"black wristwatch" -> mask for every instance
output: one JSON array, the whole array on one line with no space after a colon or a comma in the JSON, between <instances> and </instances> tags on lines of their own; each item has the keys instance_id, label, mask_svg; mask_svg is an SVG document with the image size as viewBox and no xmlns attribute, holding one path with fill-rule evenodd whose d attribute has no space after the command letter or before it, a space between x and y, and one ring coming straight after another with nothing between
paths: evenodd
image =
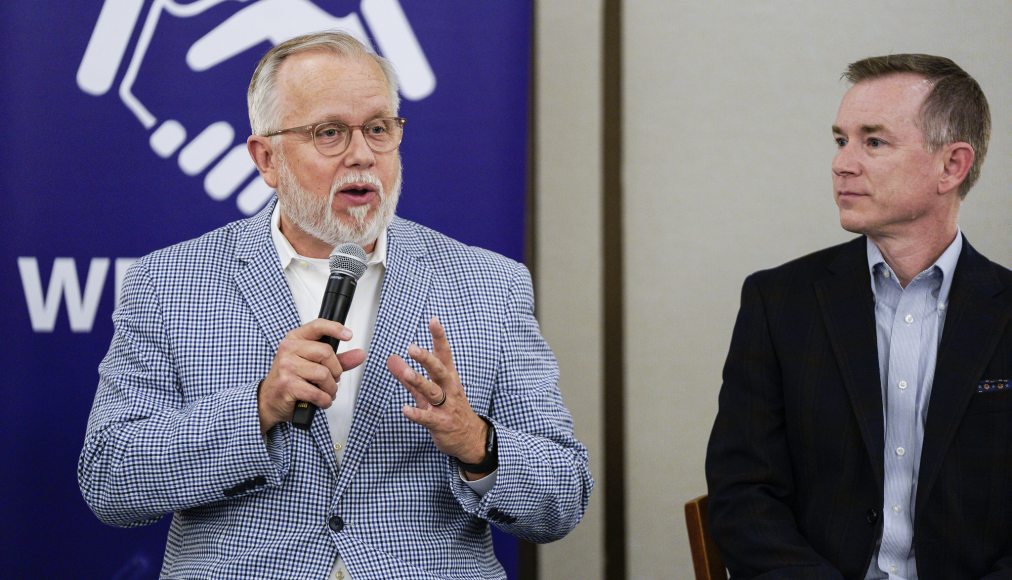
<instances>
[{"instance_id":1,"label":"black wristwatch","mask_svg":"<svg viewBox=\"0 0 1012 580\"><path fill-rule=\"evenodd\" d=\"M479 416L488 426L487 435L485 445L485 458L479 463L471 464L458 461L464 470L471 473L490 473L498 468L498 445L496 431L492 422L487 417Z\"/></svg>"}]
</instances>

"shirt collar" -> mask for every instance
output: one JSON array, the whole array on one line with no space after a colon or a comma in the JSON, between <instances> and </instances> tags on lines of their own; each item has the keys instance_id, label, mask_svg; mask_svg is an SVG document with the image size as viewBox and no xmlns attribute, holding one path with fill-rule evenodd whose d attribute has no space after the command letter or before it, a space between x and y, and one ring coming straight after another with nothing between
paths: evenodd
<instances>
[{"instance_id":1,"label":"shirt collar","mask_svg":"<svg viewBox=\"0 0 1012 580\"><path fill-rule=\"evenodd\" d=\"M271 217L271 237L279 258L282 270L286 270L294 258L310 261L315 259L300 256L280 230L280 200L273 209ZM378 236L373 252L367 255L369 266L382 265L385 269L387 250L387 232L385 227ZM326 263L326 259L321 259Z\"/></svg>"},{"instance_id":2,"label":"shirt collar","mask_svg":"<svg viewBox=\"0 0 1012 580\"><path fill-rule=\"evenodd\" d=\"M951 288L953 277L962 247L962 237L961 230L957 225L957 232L954 240L931 266L924 271L929 271L936 267L940 270L942 277L938 298L939 304L947 304L949 292ZM871 239L866 237L868 265L871 279L872 293L876 294L875 277L875 269L880 265L892 272L877 246Z\"/></svg>"}]
</instances>

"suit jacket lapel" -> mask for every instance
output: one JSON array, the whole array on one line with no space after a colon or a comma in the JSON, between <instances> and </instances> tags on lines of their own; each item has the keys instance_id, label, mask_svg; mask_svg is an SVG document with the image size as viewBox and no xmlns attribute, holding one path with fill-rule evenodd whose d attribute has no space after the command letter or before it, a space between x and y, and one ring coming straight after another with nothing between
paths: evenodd
<instances>
[{"instance_id":1,"label":"suit jacket lapel","mask_svg":"<svg viewBox=\"0 0 1012 580\"><path fill-rule=\"evenodd\" d=\"M917 510L921 509L924 498L928 497L943 459L951 443L959 424L989 360L993 358L1003 329L1009 322L1009 313L995 297L1004 289L987 260L974 250L964 238L962 251L955 271L941 340L938 351L924 434L918 487Z\"/></svg>"},{"instance_id":2,"label":"suit jacket lapel","mask_svg":"<svg viewBox=\"0 0 1012 580\"><path fill-rule=\"evenodd\" d=\"M386 359L391 354L398 354L405 358L408 344L418 340L418 332L424 327L422 317L432 278L432 271L423 261L426 249L415 231L401 219L395 218L388 230L387 261L374 333L367 356L366 365L355 408L348 446L344 456L337 484L337 495L342 494L361 462L385 413L390 412L389 402L394 393L405 388L386 369Z\"/></svg>"},{"instance_id":3,"label":"suit jacket lapel","mask_svg":"<svg viewBox=\"0 0 1012 580\"><path fill-rule=\"evenodd\" d=\"M286 333L300 325L299 317L270 235L270 218L276 201L271 203L249 221L247 227L240 232L236 247L236 257L241 264L236 270L234 280L270 345L275 348Z\"/></svg>"},{"instance_id":4,"label":"suit jacket lapel","mask_svg":"<svg viewBox=\"0 0 1012 580\"><path fill-rule=\"evenodd\" d=\"M302 325L270 234L270 221L276 199L250 220L249 225L241 232L235 255L243 264L237 270L234 278L239 291L244 297L253 315L272 350L272 355L276 354L277 346L287 333ZM338 468L324 412L317 412L308 434L319 449L334 477L338 477ZM292 428L292 438L304 437L306 432Z\"/></svg>"},{"instance_id":5,"label":"suit jacket lapel","mask_svg":"<svg viewBox=\"0 0 1012 580\"><path fill-rule=\"evenodd\" d=\"M858 422L862 438L869 455L873 471L880 486L883 481L883 464L884 426L874 310L874 299L870 284L865 238L861 237L845 245L829 267L830 272L815 283L815 289L834 354Z\"/></svg>"}]
</instances>

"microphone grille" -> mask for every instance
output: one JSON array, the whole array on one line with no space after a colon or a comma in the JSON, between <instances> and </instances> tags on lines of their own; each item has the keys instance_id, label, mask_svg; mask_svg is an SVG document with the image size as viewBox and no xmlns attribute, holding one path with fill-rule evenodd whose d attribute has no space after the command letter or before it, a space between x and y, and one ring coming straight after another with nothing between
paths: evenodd
<instances>
[{"instance_id":1,"label":"microphone grille","mask_svg":"<svg viewBox=\"0 0 1012 580\"><path fill-rule=\"evenodd\" d=\"M363 249L358 245L354 243L346 243L336 246L329 256L329 266L331 275L344 274L350 276L357 281L363 275L367 268L367 256Z\"/></svg>"}]
</instances>

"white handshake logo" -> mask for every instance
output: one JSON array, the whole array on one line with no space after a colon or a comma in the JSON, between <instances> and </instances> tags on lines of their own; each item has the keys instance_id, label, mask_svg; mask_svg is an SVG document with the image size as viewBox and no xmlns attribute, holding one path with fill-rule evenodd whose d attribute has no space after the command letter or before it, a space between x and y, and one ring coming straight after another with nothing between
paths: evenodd
<instances>
[{"instance_id":1,"label":"white handshake logo","mask_svg":"<svg viewBox=\"0 0 1012 580\"><path fill-rule=\"evenodd\" d=\"M145 0L105 0L77 73L77 84L83 92L97 96L106 95L116 83L131 40L140 25L140 32L118 86L119 97L149 134L149 143L155 154L167 159L176 154L179 167L187 176L197 176L204 172L203 190L214 200L222 201L234 196L238 211L251 216L266 203L272 192L261 179L255 178L256 170L246 151L245 139L236 140L236 130L226 121L212 122L189 139L191 133L168 112L159 114L148 109L135 95L133 88L160 20L165 14L179 18L196 16L228 0L196 0L189 2L154 0L143 15ZM234 13L192 45L186 55L186 64L193 72L203 72L264 41L277 44L300 34L327 29L338 29L350 33L368 46L373 46L365 26L378 46L374 48L393 63L398 72L401 94L405 99L417 101L429 96L435 88L435 77L398 0L362 0L357 11L342 17L335 17L309 0L237 0L250 4Z\"/></svg>"}]
</instances>

